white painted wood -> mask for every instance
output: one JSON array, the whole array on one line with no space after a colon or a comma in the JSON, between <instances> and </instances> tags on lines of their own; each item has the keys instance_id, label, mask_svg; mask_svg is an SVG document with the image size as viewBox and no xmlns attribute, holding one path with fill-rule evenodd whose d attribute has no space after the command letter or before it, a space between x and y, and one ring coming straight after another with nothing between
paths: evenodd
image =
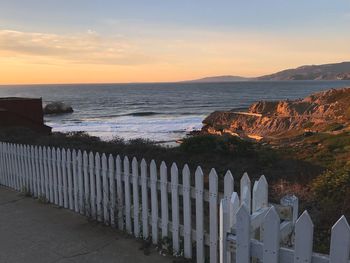
<instances>
[{"instance_id":1,"label":"white painted wood","mask_svg":"<svg viewBox=\"0 0 350 263\"><path fill-rule=\"evenodd\" d=\"M195 184L196 206L196 255L197 263L200 263L205 261L204 245L204 207L203 209L204 204L204 200L203 196L204 192L204 177L203 172L200 166L198 166L195 173Z\"/></svg>"},{"instance_id":2,"label":"white painted wood","mask_svg":"<svg viewBox=\"0 0 350 263\"><path fill-rule=\"evenodd\" d=\"M89 177L90 188L90 192L89 190L90 196L90 216L91 218L96 220L97 218L97 214L96 209L97 211L96 202L96 185L95 166L95 159L93 152L90 152L89 155L89 173L90 179Z\"/></svg>"},{"instance_id":3,"label":"white painted wood","mask_svg":"<svg viewBox=\"0 0 350 263\"><path fill-rule=\"evenodd\" d=\"M30 173L29 158L29 154L28 149L29 149L27 145L25 145L24 148L24 156L25 168L24 166L25 171L25 175L26 177L25 182L25 186L27 190L30 194L31 191L30 186ZM2 153L2 163L2 164L5 169L4 159L3 158L4 157ZM4 176L3 179L4 181ZM3 144L2 145L3 147Z\"/></svg>"},{"instance_id":4,"label":"white painted wood","mask_svg":"<svg viewBox=\"0 0 350 263\"><path fill-rule=\"evenodd\" d=\"M229 212L230 216L230 220L229 224L230 228L234 228L237 222L237 213L239 209L240 205L240 203L239 198L237 192L233 192L230 199Z\"/></svg>"},{"instance_id":5,"label":"white painted wood","mask_svg":"<svg viewBox=\"0 0 350 263\"><path fill-rule=\"evenodd\" d=\"M117 193L117 209L118 227L120 230L124 230L123 210L124 210L123 186L122 181L122 168L121 159L119 155L116 158L116 173Z\"/></svg>"},{"instance_id":6,"label":"white painted wood","mask_svg":"<svg viewBox=\"0 0 350 263\"><path fill-rule=\"evenodd\" d=\"M192 218L191 205L191 188L190 171L188 165L186 164L183 169L182 171L183 181L183 207L184 235L184 257L187 258L192 258L192 227L191 222Z\"/></svg>"},{"instance_id":7,"label":"white painted wood","mask_svg":"<svg viewBox=\"0 0 350 263\"><path fill-rule=\"evenodd\" d=\"M157 184L158 180L157 175L157 168L156 164L154 160L152 160L150 164L150 178L151 198L151 205L152 225L152 240L153 244L157 244L158 242L158 201Z\"/></svg>"},{"instance_id":8,"label":"white painted wood","mask_svg":"<svg viewBox=\"0 0 350 263\"><path fill-rule=\"evenodd\" d=\"M43 147L43 163L44 171L43 169L44 177L44 190L45 196L48 201L50 201L49 185L48 178L48 163L47 148L45 147ZM25 185L27 189L27 185L25 181ZM24 173L26 173L25 171Z\"/></svg>"},{"instance_id":9,"label":"white painted wood","mask_svg":"<svg viewBox=\"0 0 350 263\"><path fill-rule=\"evenodd\" d=\"M39 156L39 150L37 146L34 147L35 161L35 170L36 186L37 192L36 197L40 197L41 195L40 178L40 173ZM13 149L13 144L11 149L12 165L12 173L15 169L14 168L13 162L14 164L14 157L13 159L14 154ZM15 188L15 176L13 172L12 174L13 182L13 187L11 188Z\"/></svg>"},{"instance_id":10,"label":"white painted wood","mask_svg":"<svg viewBox=\"0 0 350 263\"><path fill-rule=\"evenodd\" d=\"M54 200L54 204L58 205L59 204L58 187L58 182L57 175L58 177L57 170L57 164L56 159L57 157L56 150L53 146L52 151L52 162L53 180L53 184Z\"/></svg>"},{"instance_id":11,"label":"white painted wood","mask_svg":"<svg viewBox=\"0 0 350 263\"><path fill-rule=\"evenodd\" d=\"M78 199L79 213L81 214L85 214L84 197L84 184L83 165L82 154L81 150L78 150L77 155L77 173L78 179L77 177L78 183Z\"/></svg>"},{"instance_id":12,"label":"white painted wood","mask_svg":"<svg viewBox=\"0 0 350 263\"><path fill-rule=\"evenodd\" d=\"M73 182L74 188L73 187L74 198L74 211L78 213L79 213L79 193L78 176L78 171L77 167L78 167L77 159L77 155L76 150L73 150L72 153L72 162L73 178Z\"/></svg>"},{"instance_id":13,"label":"white painted wood","mask_svg":"<svg viewBox=\"0 0 350 263\"><path fill-rule=\"evenodd\" d=\"M132 234L131 212L131 202L130 183L130 165L129 160L127 156L125 156L124 159L124 184L125 204L125 223L126 231L130 234Z\"/></svg>"},{"instance_id":14,"label":"white painted wood","mask_svg":"<svg viewBox=\"0 0 350 263\"><path fill-rule=\"evenodd\" d=\"M218 224L218 177L216 172L215 169L211 169L209 176L209 223L210 245L210 263L218 262Z\"/></svg>"},{"instance_id":15,"label":"white painted wood","mask_svg":"<svg viewBox=\"0 0 350 263\"><path fill-rule=\"evenodd\" d=\"M263 262L276 263L278 263L279 255L280 230L280 219L274 207L271 207L267 213L264 219L263 227L264 231L263 240L264 244L263 245Z\"/></svg>"},{"instance_id":16,"label":"white painted wood","mask_svg":"<svg viewBox=\"0 0 350 263\"><path fill-rule=\"evenodd\" d=\"M69 207L68 192L67 173L67 164L66 157L67 159L67 154L65 149L62 149L62 177L63 195L63 204L64 208L68 208Z\"/></svg>"},{"instance_id":17,"label":"white painted wood","mask_svg":"<svg viewBox=\"0 0 350 263\"><path fill-rule=\"evenodd\" d=\"M179 235L180 237L179 228L180 223L179 218L179 195L178 184L179 186L178 177L178 170L177 166L174 162L171 167L171 186L172 206L172 235L173 247L173 251L175 255L179 252L180 248L180 242Z\"/></svg>"},{"instance_id":18,"label":"white painted wood","mask_svg":"<svg viewBox=\"0 0 350 263\"><path fill-rule=\"evenodd\" d=\"M229 231L229 217L227 203L230 201L225 198L223 198L220 202L219 216L220 220L219 242L220 254L219 252L220 258L220 263L226 263L230 262L228 259L227 247L226 236Z\"/></svg>"},{"instance_id":19,"label":"white painted wood","mask_svg":"<svg viewBox=\"0 0 350 263\"><path fill-rule=\"evenodd\" d=\"M141 182L142 202L142 221L143 237L144 239L148 239L149 235L148 216L148 212L149 208L148 200L147 173L147 164L145 160L146 159L142 159L141 164Z\"/></svg>"},{"instance_id":20,"label":"white painted wood","mask_svg":"<svg viewBox=\"0 0 350 263\"><path fill-rule=\"evenodd\" d=\"M244 173L243 177L241 178L240 185L240 196L241 204L244 204L247 208L248 212L251 213L251 182L249 177L247 173Z\"/></svg>"},{"instance_id":21,"label":"white painted wood","mask_svg":"<svg viewBox=\"0 0 350 263\"><path fill-rule=\"evenodd\" d=\"M41 146L40 145L38 149L39 167L39 184L40 194L43 199L45 197L44 186L44 182L43 159L43 150ZM18 149L17 147L16 151Z\"/></svg>"},{"instance_id":22,"label":"white painted wood","mask_svg":"<svg viewBox=\"0 0 350 263\"><path fill-rule=\"evenodd\" d=\"M132 176L133 196L133 204L134 212L133 210L134 217L133 215L134 225L134 234L136 238L140 237L140 228L139 209L140 209L139 204L139 168L137 159L134 157L132 161Z\"/></svg>"},{"instance_id":23,"label":"white painted wood","mask_svg":"<svg viewBox=\"0 0 350 263\"><path fill-rule=\"evenodd\" d=\"M68 190L69 208L70 210L74 210L74 201L73 184L72 167L72 154L70 149L68 149L67 152L67 159L66 157L67 163L67 182Z\"/></svg>"},{"instance_id":24,"label":"white painted wood","mask_svg":"<svg viewBox=\"0 0 350 263\"><path fill-rule=\"evenodd\" d=\"M234 179L232 173L229 171L227 171L224 178L224 197L226 200L230 200L231 198L231 196L234 191Z\"/></svg>"},{"instance_id":25,"label":"white painted wood","mask_svg":"<svg viewBox=\"0 0 350 263\"><path fill-rule=\"evenodd\" d=\"M295 242L294 251L295 249L294 256L294 263L311 263L312 256L313 242L313 231L314 227L311 219L306 210L299 218L296 222L295 227Z\"/></svg>"},{"instance_id":26,"label":"white painted wood","mask_svg":"<svg viewBox=\"0 0 350 263\"><path fill-rule=\"evenodd\" d=\"M252 206L252 212L255 212L262 208L269 206L268 205L268 184L266 179L264 175L262 175L259 180L254 183L253 191Z\"/></svg>"},{"instance_id":27,"label":"white painted wood","mask_svg":"<svg viewBox=\"0 0 350 263\"><path fill-rule=\"evenodd\" d=\"M115 219L116 217L115 208L116 210L116 182L115 178L114 159L113 157L110 153L108 160L109 177L109 181L110 205L110 223L112 227L115 227L116 225Z\"/></svg>"},{"instance_id":28,"label":"white painted wood","mask_svg":"<svg viewBox=\"0 0 350 263\"><path fill-rule=\"evenodd\" d=\"M89 159L88 155L86 151L84 151L83 154L83 172L84 190L84 201L85 215L89 217L91 217L91 208L90 203L91 205L90 194L90 184L89 163Z\"/></svg>"},{"instance_id":29,"label":"white painted wood","mask_svg":"<svg viewBox=\"0 0 350 263\"><path fill-rule=\"evenodd\" d=\"M343 215L334 225L332 228L331 234L330 255L330 263L348 263L349 261L350 239L350 228L348 223L345 217Z\"/></svg>"},{"instance_id":30,"label":"white painted wood","mask_svg":"<svg viewBox=\"0 0 350 263\"><path fill-rule=\"evenodd\" d=\"M246 206L247 205L241 205L237 213L236 235L237 242L236 247L236 262L243 263L250 263L250 214Z\"/></svg>"},{"instance_id":31,"label":"white painted wood","mask_svg":"<svg viewBox=\"0 0 350 263\"><path fill-rule=\"evenodd\" d=\"M54 203L54 195L53 178L53 169L52 154L52 150L49 146L47 149L47 153L48 171L48 181L49 195L49 199L50 203ZM30 180L30 185L32 185L31 181L33 180L31 178ZM30 170L29 176L33 176L32 175Z\"/></svg>"},{"instance_id":32,"label":"white painted wood","mask_svg":"<svg viewBox=\"0 0 350 263\"><path fill-rule=\"evenodd\" d=\"M167 167L165 162L164 161L161 163L160 170L160 181L161 201L161 212L162 232L162 238L167 237L168 235L168 224L169 218L168 197L168 190L167 192L168 186L168 182Z\"/></svg>"},{"instance_id":33,"label":"white painted wood","mask_svg":"<svg viewBox=\"0 0 350 263\"><path fill-rule=\"evenodd\" d=\"M61 207L63 207L63 191L62 175L61 154L61 150L59 147L56 151L56 160L57 178L57 182L58 200L58 205Z\"/></svg>"},{"instance_id":34,"label":"white painted wood","mask_svg":"<svg viewBox=\"0 0 350 263\"><path fill-rule=\"evenodd\" d=\"M101 154L97 153L95 155L95 165L96 183L96 210L97 220L98 222L102 222L103 220L102 201L103 199L102 192L101 172L101 160L100 155Z\"/></svg>"},{"instance_id":35,"label":"white painted wood","mask_svg":"<svg viewBox=\"0 0 350 263\"><path fill-rule=\"evenodd\" d=\"M109 192L108 177L107 158L105 154L103 152L102 157L102 184L103 204L103 218L105 225L109 225L110 224L109 219Z\"/></svg>"}]
</instances>

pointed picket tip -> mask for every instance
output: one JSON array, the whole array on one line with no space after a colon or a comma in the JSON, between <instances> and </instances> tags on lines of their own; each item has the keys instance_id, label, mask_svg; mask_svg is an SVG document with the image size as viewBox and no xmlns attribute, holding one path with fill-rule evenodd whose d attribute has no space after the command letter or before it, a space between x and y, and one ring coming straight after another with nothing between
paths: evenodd
<instances>
[{"instance_id":1,"label":"pointed picket tip","mask_svg":"<svg viewBox=\"0 0 350 263\"><path fill-rule=\"evenodd\" d=\"M297 220L295 224L296 226L295 225L296 229L299 225L301 226L305 226L305 225L311 228L315 227L314 226L314 225L310 216L308 212L305 210L302 214Z\"/></svg>"},{"instance_id":2,"label":"pointed picket tip","mask_svg":"<svg viewBox=\"0 0 350 263\"><path fill-rule=\"evenodd\" d=\"M185 164L182 171L183 173L184 174L189 175L190 174L190 170L188 165L186 164Z\"/></svg>"},{"instance_id":3,"label":"pointed picket tip","mask_svg":"<svg viewBox=\"0 0 350 263\"><path fill-rule=\"evenodd\" d=\"M259 179L259 183L262 184L268 185L268 183L266 178L263 174Z\"/></svg>"},{"instance_id":4,"label":"pointed picket tip","mask_svg":"<svg viewBox=\"0 0 350 263\"><path fill-rule=\"evenodd\" d=\"M267 222L274 221L278 221L279 223L280 219L280 218L274 206L272 206L268 211L264 218L266 219L263 221Z\"/></svg>"},{"instance_id":5,"label":"pointed picket tip","mask_svg":"<svg viewBox=\"0 0 350 263\"><path fill-rule=\"evenodd\" d=\"M73 156L74 155L76 155L76 150L74 148L72 151Z\"/></svg>"},{"instance_id":6,"label":"pointed picket tip","mask_svg":"<svg viewBox=\"0 0 350 263\"><path fill-rule=\"evenodd\" d=\"M156 163L154 159L152 159L150 165L151 166L156 166Z\"/></svg>"},{"instance_id":7,"label":"pointed picket tip","mask_svg":"<svg viewBox=\"0 0 350 263\"><path fill-rule=\"evenodd\" d=\"M105 160L107 160L106 154L104 152L102 155L102 159Z\"/></svg>"},{"instance_id":8,"label":"pointed picket tip","mask_svg":"<svg viewBox=\"0 0 350 263\"><path fill-rule=\"evenodd\" d=\"M137 157L133 157L132 161L132 165L136 165L137 167L138 162L136 158Z\"/></svg>"},{"instance_id":9,"label":"pointed picket tip","mask_svg":"<svg viewBox=\"0 0 350 263\"><path fill-rule=\"evenodd\" d=\"M237 193L238 192L233 192L230 199L231 204L234 205L238 204L239 206L239 197Z\"/></svg>"},{"instance_id":10,"label":"pointed picket tip","mask_svg":"<svg viewBox=\"0 0 350 263\"><path fill-rule=\"evenodd\" d=\"M232 173L228 170L225 175L224 178L224 182L226 185L227 181L228 183L232 183L234 180Z\"/></svg>"},{"instance_id":11,"label":"pointed picket tip","mask_svg":"<svg viewBox=\"0 0 350 263\"><path fill-rule=\"evenodd\" d=\"M201 167L199 166L197 166L195 173L196 176L203 176L203 172Z\"/></svg>"},{"instance_id":12,"label":"pointed picket tip","mask_svg":"<svg viewBox=\"0 0 350 263\"><path fill-rule=\"evenodd\" d=\"M350 227L347 220L345 216L344 215L333 225L332 229L332 233L335 232L339 231L338 230L342 232L344 231L348 231L349 234L350 232Z\"/></svg>"},{"instance_id":13,"label":"pointed picket tip","mask_svg":"<svg viewBox=\"0 0 350 263\"><path fill-rule=\"evenodd\" d=\"M141 161L141 165L142 167L146 167L147 165L146 160L143 158Z\"/></svg>"},{"instance_id":14,"label":"pointed picket tip","mask_svg":"<svg viewBox=\"0 0 350 263\"><path fill-rule=\"evenodd\" d=\"M108 159L109 164L113 164L114 163L114 159L112 154L109 154Z\"/></svg>"},{"instance_id":15,"label":"pointed picket tip","mask_svg":"<svg viewBox=\"0 0 350 263\"><path fill-rule=\"evenodd\" d=\"M242 204L239 208L237 212L237 218L243 219L250 218L250 215L248 210L245 204Z\"/></svg>"},{"instance_id":16,"label":"pointed picket tip","mask_svg":"<svg viewBox=\"0 0 350 263\"><path fill-rule=\"evenodd\" d=\"M215 178L213 177L217 178L218 176L216 171L215 168L212 168L210 171L209 176L211 178Z\"/></svg>"},{"instance_id":17,"label":"pointed picket tip","mask_svg":"<svg viewBox=\"0 0 350 263\"><path fill-rule=\"evenodd\" d=\"M226 175L225 173L225 178L227 176L231 176L233 180L233 176L230 170L227 170Z\"/></svg>"},{"instance_id":18,"label":"pointed picket tip","mask_svg":"<svg viewBox=\"0 0 350 263\"><path fill-rule=\"evenodd\" d=\"M128 156L124 156L124 161L123 159L124 163L126 162L129 163L129 159Z\"/></svg>"},{"instance_id":19,"label":"pointed picket tip","mask_svg":"<svg viewBox=\"0 0 350 263\"><path fill-rule=\"evenodd\" d=\"M173 173L177 173L178 172L178 168L176 163L174 162L173 161L171 168L171 172Z\"/></svg>"},{"instance_id":20,"label":"pointed picket tip","mask_svg":"<svg viewBox=\"0 0 350 263\"><path fill-rule=\"evenodd\" d=\"M83 157L86 158L88 157L88 155L86 151L84 149L83 153Z\"/></svg>"},{"instance_id":21,"label":"pointed picket tip","mask_svg":"<svg viewBox=\"0 0 350 263\"><path fill-rule=\"evenodd\" d=\"M78 158L82 158L82 154L81 150L78 150L77 154L78 156Z\"/></svg>"},{"instance_id":22,"label":"pointed picket tip","mask_svg":"<svg viewBox=\"0 0 350 263\"><path fill-rule=\"evenodd\" d=\"M160 167L162 169L167 169L167 166L165 162L163 161L162 160Z\"/></svg>"},{"instance_id":23,"label":"pointed picket tip","mask_svg":"<svg viewBox=\"0 0 350 263\"><path fill-rule=\"evenodd\" d=\"M250 178L249 177L248 173L245 172L242 177L241 179L241 183L245 182L250 184L251 182Z\"/></svg>"}]
</instances>

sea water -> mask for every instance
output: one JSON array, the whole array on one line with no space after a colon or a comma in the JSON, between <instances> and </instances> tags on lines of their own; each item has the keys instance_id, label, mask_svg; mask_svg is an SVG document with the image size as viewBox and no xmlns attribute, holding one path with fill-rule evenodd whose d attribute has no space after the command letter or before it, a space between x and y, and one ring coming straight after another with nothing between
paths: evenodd
<instances>
[{"instance_id":1,"label":"sea water","mask_svg":"<svg viewBox=\"0 0 350 263\"><path fill-rule=\"evenodd\" d=\"M0 97L42 97L44 104L56 101L61 101L72 106L74 110L73 114L53 115L44 116L46 124L53 127L53 131L65 132L76 131L83 131L106 140L117 136L126 139L144 138L158 141L173 141L182 138L189 132L201 128L203 119L213 111L228 110L235 108L247 108L251 103L261 100L278 100L302 98L312 93L333 88L350 87L350 81L283 81L279 82L271 81L256 81L252 82L206 83L158 83L136 84L80 84L58 85L24 85L0 86Z\"/></svg>"}]
</instances>

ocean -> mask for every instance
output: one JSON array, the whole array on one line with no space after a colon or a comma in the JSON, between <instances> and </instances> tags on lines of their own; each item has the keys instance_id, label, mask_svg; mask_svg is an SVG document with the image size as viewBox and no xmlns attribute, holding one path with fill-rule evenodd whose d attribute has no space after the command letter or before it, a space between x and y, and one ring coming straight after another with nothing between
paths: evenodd
<instances>
[{"instance_id":1,"label":"ocean","mask_svg":"<svg viewBox=\"0 0 350 263\"><path fill-rule=\"evenodd\" d=\"M202 128L202 120L210 113L217 110L229 110L235 108L247 108L251 103L261 100L276 100L301 98L315 92L335 88L350 86L350 81L308 81L256 82L206 83L158 83L136 84L82 84L60 85L32 85L0 86L0 96L33 97L42 97L44 103L59 101L65 102L73 107L75 113L69 114L45 116L46 124L53 127L53 131L67 132L74 131L83 131L106 140L117 136L126 139L142 138L157 141L174 141L184 137L188 132Z\"/></svg>"}]
</instances>

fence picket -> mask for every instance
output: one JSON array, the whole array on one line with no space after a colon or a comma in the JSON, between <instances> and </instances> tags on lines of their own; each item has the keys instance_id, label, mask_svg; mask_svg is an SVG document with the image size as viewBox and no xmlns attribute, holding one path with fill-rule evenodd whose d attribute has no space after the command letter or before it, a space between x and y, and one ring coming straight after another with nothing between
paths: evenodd
<instances>
[{"instance_id":1,"label":"fence picket","mask_svg":"<svg viewBox=\"0 0 350 263\"><path fill-rule=\"evenodd\" d=\"M160 185L161 195L161 211L162 231L162 238L164 238L168 236L168 223L169 219L168 204L168 193L167 188L168 190L168 184L167 167L164 161L161 163L160 170L160 181L161 187Z\"/></svg>"},{"instance_id":2,"label":"fence picket","mask_svg":"<svg viewBox=\"0 0 350 263\"><path fill-rule=\"evenodd\" d=\"M134 212L133 210L134 216L134 234L137 239L140 235L140 231L139 222L140 224L139 215L139 184L138 186L139 180L139 171L138 162L136 158L134 157L132 161L132 174L133 194L133 200Z\"/></svg>"},{"instance_id":3,"label":"fence picket","mask_svg":"<svg viewBox=\"0 0 350 263\"><path fill-rule=\"evenodd\" d=\"M240 198L241 204L245 204L246 207L249 213L251 212L251 182L249 177L247 173L244 173L243 177L241 178L240 185Z\"/></svg>"},{"instance_id":4,"label":"fence picket","mask_svg":"<svg viewBox=\"0 0 350 263\"><path fill-rule=\"evenodd\" d=\"M157 182L158 181L157 174L157 168L156 164L154 160L152 160L150 166L150 178L151 198L151 204L152 224L152 240L153 244L157 244L158 242L158 203Z\"/></svg>"},{"instance_id":5,"label":"fence picket","mask_svg":"<svg viewBox=\"0 0 350 263\"><path fill-rule=\"evenodd\" d=\"M147 164L145 160L146 159L142 159L141 164L141 188L142 196L141 194L142 200L142 221L143 237L144 239L148 239L149 235L148 216L149 205L148 204L148 196L147 177Z\"/></svg>"},{"instance_id":6,"label":"fence picket","mask_svg":"<svg viewBox=\"0 0 350 263\"><path fill-rule=\"evenodd\" d=\"M124 182L125 192L124 190L125 196L125 213L126 227L126 231L130 234L132 234L131 213L131 203L130 184L130 167L129 160L127 156L125 156L124 159Z\"/></svg>"},{"instance_id":7,"label":"fence picket","mask_svg":"<svg viewBox=\"0 0 350 263\"><path fill-rule=\"evenodd\" d=\"M44 170L43 159L43 150L41 146L40 145L38 149L39 167L39 178L40 182L39 185L40 190L40 194L42 198L45 198L44 185L44 173L43 168Z\"/></svg>"},{"instance_id":8,"label":"fence picket","mask_svg":"<svg viewBox=\"0 0 350 263\"><path fill-rule=\"evenodd\" d=\"M228 259L226 236L229 230L228 213L227 203L230 201L225 198L220 201L220 207L219 211L220 217L220 239L219 237L220 243L220 263L225 263L230 262Z\"/></svg>"},{"instance_id":9,"label":"fence picket","mask_svg":"<svg viewBox=\"0 0 350 263\"><path fill-rule=\"evenodd\" d=\"M38 146L36 146L34 147L35 159L35 168L36 186L37 192L36 197L40 197L41 196L40 179L40 175L39 156L39 150ZM15 171L14 164L14 153L13 144L12 146L11 156L12 158L12 166L13 184L14 188L16 187L15 180L16 177L14 171Z\"/></svg>"},{"instance_id":10,"label":"fence picket","mask_svg":"<svg viewBox=\"0 0 350 263\"><path fill-rule=\"evenodd\" d=\"M79 203L78 201L79 210L80 214L85 214L84 193L84 188L83 165L82 154L81 150L78 150L77 155L77 173L78 179L77 177L78 183L78 197Z\"/></svg>"},{"instance_id":11,"label":"fence picket","mask_svg":"<svg viewBox=\"0 0 350 263\"><path fill-rule=\"evenodd\" d=\"M121 159L119 155L118 155L116 159L116 172L117 192L117 203L118 211L117 209L118 224L118 228L121 230L125 229L124 228L123 212L124 208L123 190L122 179L122 168Z\"/></svg>"},{"instance_id":12,"label":"fence picket","mask_svg":"<svg viewBox=\"0 0 350 263\"><path fill-rule=\"evenodd\" d=\"M115 221L116 213L115 215L116 201L116 189L114 163L114 159L112 155L110 154L108 159L109 177L109 182L110 190L109 188L110 196L110 222L112 227L115 227L116 225Z\"/></svg>"},{"instance_id":13,"label":"fence picket","mask_svg":"<svg viewBox=\"0 0 350 263\"><path fill-rule=\"evenodd\" d=\"M236 235L237 240L236 249L236 262L243 263L250 263L250 214L246 206L247 205L241 205L237 213Z\"/></svg>"},{"instance_id":14,"label":"fence picket","mask_svg":"<svg viewBox=\"0 0 350 263\"><path fill-rule=\"evenodd\" d=\"M234 191L234 179L231 172L229 171L227 171L224 178L224 197L226 200L230 200L231 196Z\"/></svg>"},{"instance_id":15,"label":"fence picket","mask_svg":"<svg viewBox=\"0 0 350 263\"><path fill-rule=\"evenodd\" d=\"M53 187L53 170L52 165L53 167L52 156L52 151L51 147L48 147L47 149L47 153L48 171L48 181L49 195L49 199L50 203L54 203L54 192ZM30 177L31 175L31 170L30 172ZM31 179L29 180L31 181ZM31 186L31 182L30 183Z\"/></svg>"},{"instance_id":16,"label":"fence picket","mask_svg":"<svg viewBox=\"0 0 350 263\"><path fill-rule=\"evenodd\" d=\"M214 168L210 171L209 178L209 222L210 244L210 262L212 263L216 263L218 260L217 246L218 236L218 181L218 177L216 172Z\"/></svg>"},{"instance_id":17,"label":"fence picket","mask_svg":"<svg viewBox=\"0 0 350 263\"><path fill-rule=\"evenodd\" d=\"M314 227L311 219L306 210L299 218L296 222L295 227L295 242L294 251L295 249L294 256L294 263L298 263L311 262L312 257L313 241L313 229Z\"/></svg>"},{"instance_id":18,"label":"fence picket","mask_svg":"<svg viewBox=\"0 0 350 263\"><path fill-rule=\"evenodd\" d=\"M279 255L280 230L280 219L274 207L271 207L266 215L264 219L263 227L264 231L263 240L263 262L276 263L278 263Z\"/></svg>"},{"instance_id":19,"label":"fence picket","mask_svg":"<svg viewBox=\"0 0 350 263\"><path fill-rule=\"evenodd\" d=\"M86 151L84 151L83 154L83 172L84 190L84 201L85 215L89 217L91 217L91 212L90 199L91 201L90 194L90 183L89 164L89 159L88 155Z\"/></svg>"},{"instance_id":20,"label":"fence picket","mask_svg":"<svg viewBox=\"0 0 350 263\"><path fill-rule=\"evenodd\" d=\"M173 248L174 254L178 253L180 249L179 230L179 203L178 182L178 170L177 166L174 162L171 167L171 186L172 206L172 234Z\"/></svg>"},{"instance_id":21,"label":"fence picket","mask_svg":"<svg viewBox=\"0 0 350 263\"><path fill-rule=\"evenodd\" d=\"M74 208L75 212L79 213L79 191L78 178L78 174L77 165L78 167L77 160L77 154L75 150L73 150L72 153L72 163L73 177L73 181L74 189L73 187L74 195Z\"/></svg>"},{"instance_id":22,"label":"fence picket","mask_svg":"<svg viewBox=\"0 0 350 263\"><path fill-rule=\"evenodd\" d=\"M95 160L93 152L90 152L89 155L89 172L90 180L89 178L90 186L90 217L94 219L97 219L96 210L96 185L95 166Z\"/></svg>"},{"instance_id":23,"label":"fence picket","mask_svg":"<svg viewBox=\"0 0 350 263\"><path fill-rule=\"evenodd\" d=\"M203 195L204 193L204 177L203 172L200 166L198 166L195 172L195 180L196 202L196 254L197 262L200 263L205 261L204 246L204 207L203 209L204 203Z\"/></svg>"},{"instance_id":24,"label":"fence picket","mask_svg":"<svg viewBox=\"0 0 350 263\"><path fill-rule=\"evenodd\" d=\"M332 228L331 234L330 257L330 263L348 263L349 258L350 242L350 228L348 223L345 217L343 215L334 225Z\"/></svg>"},{"instance_id":25,"label":"fence picket","mask_svg":"<svg viewBox=\"0 0 350 263\"><path fill-rule=\"evenodd\" d=\"M253 191L252 207L252 211L254 212L260 209L268 206L268 184L266 179L264 175L262 175L258 181L254 184Z\"/></svg>"},{"instance_id":26,"label":"fence picket","mask_svg":"<svg viewBox=\"0 0 350 263\"><path fill-rule=\"evenodd\" d=\"M49 189L48 178L48 161L47 148L45 147L43 147L43 159L44 171L43 169L44 175L44 190L45 196L48 202L50 199Z\"/></svg>"},{"instance_id":27,"label":"fence picket","mask_svg":"<svg viewBox=\"0 0 350 263\"><path fill-rule=\"evenodd\" d=\"M109 191L108 178L107 159L107 158L104 152L102 155L102 184L103 202L103 215L104 223L107 225L109 225L109 208L108 210L109 202Z\"/></svg>"},{"instance_id":28,"label":"fence picket","mask_svg":"<svg viewBox=\"0 0 350 263\"><path fill-rule=\"evenodd\" d=\"M61 150L59 147L56 151L56 159L57 177L57 181L58 199L58 205L61 207L63 207L63 201L62 180L62 175L61 158Z\"/></svg>"},{"instance_id":29,"label":"fence picket","mask_svg":"<svg viewBox=\"0 0 350 263\"><path fill-rule=\"evenodd\" d=\"M73 191L73 186L72 169L72 156L71 151L72 150L68 149L66 154L67 154L66 160L67 162L67 182L68 192L69 208L70 210L74 210L74 206Z\"/></svg>"},{"instance_id":30,"label":"fence picket","mask_svg":"<svg viewBox=\"0 0 350 263\"><path fill-rule=\"evenodd\" d=\"M101 175L100 170L101 172L101 160L100 155L101 154L97 153L95 155L95 165L96 183L96 208L97 220L98 222L102 222L102 216L103 218L102 211L102 190Z\"/></svg>"},{"instance_id":31,"label":"fence picket","mask_svg":"<svg viewBox=\"0 0 350 263\"><path fill-rule=\"evenodd\" d=\"M67 164L66 157L67 159L67 154L65 149L62 149L62 176L63 194L63 204L64 208L68 208L69 207L68 196L68 192L67 175Z\"/></svg>"},{"instance_id":32,"label":"fence picket","mask_svg":"<svg viewBox=\"0 0 350 263\"><path fill-rule=\"evenodd\" d=\"M57 170L57 164L56 159L57 157L56 150L53 146L52 151L52 161L53 179L53 184L54 200L54 204L58 205L59 204L58 187L58 182L57 175L58 177Z\"/></svg>"},{"instance_id":33,"label":"fence picket","mask_svg":"<svg viewBox=\"0 0 350 263\"><path fill-rule=\"evenodd\" d=\"M192 258L192 231L191 220L192 216L191 209L191 190L190 171L188 165L186 164L183 169L182 173L183 177L183 201L184 233L184 257L187 258Z\"/></svg>"}]
</instances>

